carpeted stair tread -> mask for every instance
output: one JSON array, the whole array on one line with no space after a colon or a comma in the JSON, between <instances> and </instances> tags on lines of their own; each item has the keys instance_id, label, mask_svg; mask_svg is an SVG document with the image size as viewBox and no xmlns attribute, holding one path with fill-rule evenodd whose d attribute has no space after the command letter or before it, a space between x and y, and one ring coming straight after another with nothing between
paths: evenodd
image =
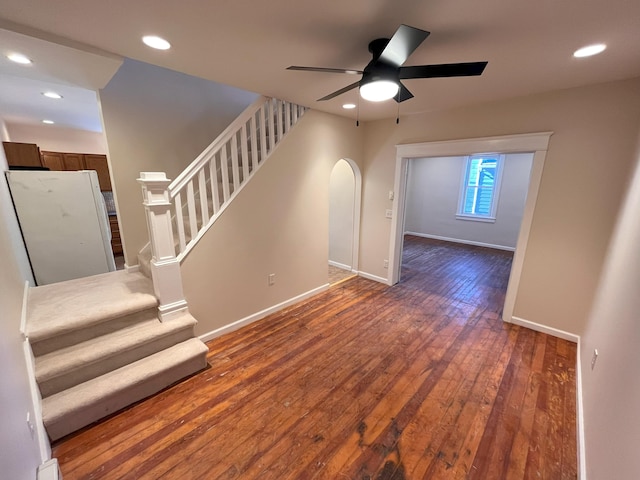
<instances>
[{"instance_id":1,"label":"carpeted stair tread","mask_svg":"<svg viewBox=\"0 0 640 480\"><path fill-rule=\"evenodd\" d=\"M206 367L206 355L208 351L207 346L195 337L174 346L49 397L43 399L43 420L48 433L52 440L58 439L155 393L187 376L192 374Z\"/></svg>"},{"instance_id":2,"label":"carpeted stair tread","mask_svg":"<svg viewBox=\"0 0 640 480\"><path fill-rule=\"evenodd\" d=\"M124 271L115 271L89 277L32 288L29 294L27 312L27 334L31 342L37 342L44 338L48 338L143 310L155 307L157 302L151 281L141 273L128 273Z\"/></svg>"},{"instance_id":3,"label":"carpeted stair tread","mask_svg":"<svg viewBox=\"0 0 640 480\"><path fill-rule=\"evenodd\" d=\"M46 397L125 365L157 352L165 348L193 337L196 320L188 312L166 322L159 322L155 310L148 310L148 319L118 330L35 358L35 369L36 377L42 396Z\"/></svg>"}]
</instances>

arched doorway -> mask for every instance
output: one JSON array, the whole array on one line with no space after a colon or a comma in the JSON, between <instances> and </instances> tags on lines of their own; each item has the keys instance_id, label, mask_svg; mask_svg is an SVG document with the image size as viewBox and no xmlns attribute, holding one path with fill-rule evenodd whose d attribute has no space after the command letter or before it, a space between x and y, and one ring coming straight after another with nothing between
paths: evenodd
<instances>
[{"instance_id":1,"label":"arched doorway","mask_svg":"<svg viewBox=\"0 0 640 480\"><path fill-rule=\"evenodd\" d=\"M361 173L356 163L349 159L340 159L334 166L330 176L329 195L329 263L330 274L329 279L332 284L354 275L358 273L358 257L361 191Z\"/></svg>"}]
</instances>

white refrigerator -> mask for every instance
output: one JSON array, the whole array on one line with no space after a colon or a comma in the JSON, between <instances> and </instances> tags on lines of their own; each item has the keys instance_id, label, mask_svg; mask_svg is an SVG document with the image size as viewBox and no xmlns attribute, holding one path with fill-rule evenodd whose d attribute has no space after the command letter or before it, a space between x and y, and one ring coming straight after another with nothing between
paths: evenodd
<instances>
[{"instance_id":1,"label":"white refrigerator","mask_svg":"<svg viewBox=\"0 0 640 480\"><path fill-rule=\"evenodd\" d=\"M108 272L116 269L111 244L111 232L106 208L95 171L47 171L11 170L5 173L37 286Z\"/></svg>"}]
</instances>

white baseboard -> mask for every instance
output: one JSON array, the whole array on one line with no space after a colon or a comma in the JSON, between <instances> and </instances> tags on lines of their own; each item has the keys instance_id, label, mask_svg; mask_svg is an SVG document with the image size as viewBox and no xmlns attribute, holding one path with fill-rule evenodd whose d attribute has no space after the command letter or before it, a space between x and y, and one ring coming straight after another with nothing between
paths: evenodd
<instances>
[{"instance_id":1,"label":"white baseboard","mask_svg":"<svg viewBox=\"0 0 640 480\"><path fill-rule=\"evenodd\" d=\"M33 418L30 419L35 430L36 439L41 463L51 459L51 449L48 437L42 419L42 400L39 389L36 382L35 371L35 359L28 339L26 322L27 316L27 308L28 296L30 285L27 280L24 287L23 299L21 317L21 324L20 328L23 342L23 352L27 371L31 402L31 408L28 410L33 412Z\"/></svg>"},{"instance_id":2,"label":"white baseboard","mask_svg":"<svg viewBox=\"0 0 640 480\"><path fill-rule=\"evenodd\" d=\"M267 316L289 306L318 294L330 288L328 283L268 308L246 317L207 333L199 336L201 341L206 342L225 334L230 333Z\"/></svg>"},{"instance_id":3,"label":"white baseboard","mask_svg":"<svg viewBox=\"0 0 640 480\"><path fill-rule=\"evenodd\" d=\"M30 285L28 281L25 281L23 296L20 327L20 332L24 341L27 337L27 328L26 324L27 314L27 306L29 289Z\"/></svg>"},{"instance_id":4,"label":"white baseboard","mask_svg":"<svg viewBox=\"0 0 640 480\"><path fill-rule=\"evenodd\" d=\"M127 263L126 265L125 263L124 268L127 272L128 273L134 273L140 271L140 267L138 264L130 266Z\"/></svg>"},{"instance_id":5,"label":"white baseboard","mask_svg":"<svg viewBox=\"0 0 640 480\"><path fill-rule=\"evenodd\" d=\"M380 277L366 272L360 271L358 271L357 274L362 277L371 280L388 285L390 285L388 279L386 278Z\"/></svg>"},{"instance_id":6,"label":"white baseboard","mask_svg":"<svg viewBox=\"0 0 640 480\"><path fill-rule=\"evenodd\" d=\"M62 480L62 477L57 459L53 458L43 463L38 467L37 476L37 480Z\"/></svg>"},{"instance_id":7,"label":"white baseboard","mask_svg":"<svg viewBox=\"0 0 640 480\"><path fill-rule=\"evenodd\" d=\"M586 463L586 453L584 423L584 411L583 402L582 379L581 356L581 344L578 340L577 347L576 376L576 406L577 410L576 414L577 430L577 436L578 472L578 480L587 480Z\"/></svg>"},{"instance_id":8,"label":"white baseboard","mask_svg":"<svg viewBox=\"0 0 640 480\"><path fill-rule=\"evenodd\" d=\"M515 247L505 246L486 243L468 240L458 239L447 237L434 235L415 232L410 232L408 231L403 233L406 235L411 235L420 237L433 239L446 241L454 243L458 243L489 248L502 250L509 251L515 251Z\"/></svg>"},{"instance_id":9,"label":"white baseboard","mask_svg":"<svg viewBox=\"0 0 640 480\"><path fill-rule=\"evenodd\" d=\"M513 316L510 323L518 325L559 338L575 343L579 343L580 336L568 332L551 327L539 324L523 319L519 317Z\"/></svg>"},{"instance_id":10,"label":"white baseboard","mask_svg":"<svg viewBox=\"0 0 640 480\"><path fill-rule=\"evenodd\" d=\"M329 265L345 270L353 272L355 272L352 268L351 266L337 262L330 260L328 261Z\"/></svg>"}]
</instances>

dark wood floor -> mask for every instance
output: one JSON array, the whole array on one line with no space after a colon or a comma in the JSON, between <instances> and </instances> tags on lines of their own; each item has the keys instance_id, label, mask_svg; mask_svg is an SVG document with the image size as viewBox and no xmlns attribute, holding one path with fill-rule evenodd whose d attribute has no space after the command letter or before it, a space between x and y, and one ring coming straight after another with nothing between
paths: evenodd
<instances>
[{"instance_id":1,"label":"dark wood floor","mask_svg":"<svg viewBox=\"0 0 640 480\"><path fill-rule=\"evenodd\" d=\"M503 322L499 318L512 256L504 252L406 237L402 282L391 288L360 278L348 280L320 295L209 343L211 368L53 446L65 479L369 479L373 480L444 479L576 479L575 371L576 347L571 343Z\"/></svg>"}]
</instances>

